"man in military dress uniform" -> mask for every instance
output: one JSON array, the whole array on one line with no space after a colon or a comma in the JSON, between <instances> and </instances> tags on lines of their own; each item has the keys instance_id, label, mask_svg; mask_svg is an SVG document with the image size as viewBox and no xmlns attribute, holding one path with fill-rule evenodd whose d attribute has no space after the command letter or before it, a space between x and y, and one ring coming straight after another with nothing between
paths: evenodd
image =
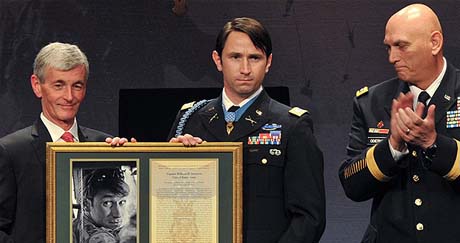
<instances>
[{"instance_id":1,"label":"man in military dress uniform","mask_svg":"<svg viewBox=\"0 0 460 243\"><path fill-rule=\"evenodd\" d=\"M226 24L218 36L212 56L218 70L223 73L224 88L221 96L212 100L186 104L179 113L170 133L171 142L182 142L186 145L193 145L202 140L213 142L244 142L243 185L243 237L245 243L270 243L274 242L295 243L318 242L324 230L325 222L325 197L323 175L323 156L316 144L312 129L312 121L307 111L299 108L290 108L270 98L262 86L263 78L269 70L272 60L270 36L264 27L254 19L246 18L236 18Z\"/></svg>"},{"instance_id":2,"label":"man in military dress uniform","mask_svg":"<svg viewBox=\"0 0 460 243\"><path fill-rule=\"evenodd\" d=\"M445 243L459 242L458 231L460 224L460 186L458 177L460 173L460 72L443 58L443 36L440 23L435 13L427 5L413 4L402 9L390 17L386 25L384 43L388 47L389 60L394 66L398 77L381 83L368 89L364 88L357 92L353 109L354 113L347 152L347 158L338 172L344 189L348 197L355 201L362 201L373 199L370 223L362 242L376 242L380 243L399 242L410 243L414 242Z\"/></svg>"}]
</instances>

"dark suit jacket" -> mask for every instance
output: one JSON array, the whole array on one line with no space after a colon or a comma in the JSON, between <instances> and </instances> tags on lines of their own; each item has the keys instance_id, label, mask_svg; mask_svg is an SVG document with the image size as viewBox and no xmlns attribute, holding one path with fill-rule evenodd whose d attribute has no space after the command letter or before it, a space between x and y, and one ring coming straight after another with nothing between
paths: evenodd
<instances>
[{"instance_id":1,"label":"dark suit jacket","mask_svg":"<svg viewBox=\"0 0 460 243\"><path fill-rule=\"evenodd\" d=\"M231 134L227 135L222 106L222 97L212 100L206 105L192 114L184 126L183 134L188 133L210 142L243 142L244 146L243 159L243 237L245 243L271 243L275 242L292 243L305 243L318 242L324 230L325 222L325 197L323 175L323 157L312 132L312 120L307 113L299 117L289 113L290 108L272 99L263 91L235 125L234 129ZM269 124L282 125L274 130L281 131L281 144L277 145L248 144L248 139L270 132ZM174 136L179 121L186 110L180 111L171 130L170 137Z\"/></svg>"},{"instance_id":2,"label":"dark suit jacket","mask_svg":"<svg viewBox=\"0 0 460 243\"><path fill-rule=\"evenodd\" d=\"M45 242L45 225L46 217L45 213L46 203L45 187L46 147L46 142L50 142L51 138L46 128L39 118L32 126L19 130L0 139L0 242L33 243L38 243ZM95 130L79 126L79 138L81 142L90 141L102 141L110 135Z\"/></svg>"},{"instance_id":3,"label":"dark suit jacket","mask_svg":"<svg viewBox=\"0 0 460 243\"><path fill-rule=\"evenodd\" d=\"M431 161L427 160L421 152L421 148L411 146L411 152L400 161L395 162L389 149L388 140L392 99L397 97L400 92L409 92L408 84L395 78L369 88L369 92L354 99L354 113L347 151L348 157L341 166L339 174L343 187L348 197L356 201L373 200L372 208L371 223L364 238L364 242L402 242L406 243L417 242L429 242L446 243L459 242L458 231L460 224L460 186L458 176L460 172L460 152L459 148L460 128L447 128L446 112L460 109L457 104L460 96L460 71L449 64L445 75L429 104L436 104L435 121L437 136L436 143L438 147L435 158Z\"/></svg>"}]
</instances>

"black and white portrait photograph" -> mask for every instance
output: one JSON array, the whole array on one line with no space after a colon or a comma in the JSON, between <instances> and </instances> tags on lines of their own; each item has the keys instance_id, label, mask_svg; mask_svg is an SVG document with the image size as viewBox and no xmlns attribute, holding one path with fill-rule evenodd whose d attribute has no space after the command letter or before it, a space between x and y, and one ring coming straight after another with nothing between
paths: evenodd
<instances>
[{"instance_id":1,"label":"black and white portrait photograph","mask_svg":"<svg viewBox=\"0 0 460 243\"><path fill-rule=\"evenodd\" d=\"M137 168L135 162L103 161L91 162L85 161L83 162L74 162L72 172L73 185L72 212L72 225L73 243L88 243L92 242L105 243L136 243L137 233Z\"/></svg>"}]
</instances>

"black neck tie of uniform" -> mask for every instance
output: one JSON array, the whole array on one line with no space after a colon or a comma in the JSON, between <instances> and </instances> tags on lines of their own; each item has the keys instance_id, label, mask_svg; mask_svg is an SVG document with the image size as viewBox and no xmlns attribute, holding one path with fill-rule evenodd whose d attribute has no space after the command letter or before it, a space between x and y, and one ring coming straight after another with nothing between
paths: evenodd
<instances>
[{"instance_id":1,"label":"black neck tie of uniform","mask_svg":"<svg viewBox=\"0 0 460 243\"><path fill-rule=\"evenodd\" d=\"M237 110L241 107L237 106L232 106L227 110L230 112L236 112L236 110Z\"/></svg>"},{"instance_id":2,"label":"black neck tie of uniform","mask_svg":"<svg viewBox=\"0 0 460 243\"><path fill-rule=\"evenodd\" d=\"M426 116L428 109L428 105L427 101L430 99L430 95L425 91L423 91L419 94L418 98L418 102L420 102L424 104L425 105L421 119L422 118L423 120Z\"/></svg>"}]
</instances>

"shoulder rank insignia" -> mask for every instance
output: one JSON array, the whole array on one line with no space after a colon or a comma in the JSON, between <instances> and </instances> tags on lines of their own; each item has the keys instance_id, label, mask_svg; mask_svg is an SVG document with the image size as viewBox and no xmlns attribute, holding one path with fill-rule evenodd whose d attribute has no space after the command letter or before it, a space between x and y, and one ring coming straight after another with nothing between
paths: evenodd
<instances>
[{"instance_id":1,"label":"shoulder rank insignia","mask_svg":"<svg viewBox=\"0 0 460 243\"><path fill-rule=\"evenodd\" d=\"M192 107L193 107L193 105L197 102L195 101L191 102L185 104L181 107L181 111L184 110L188 109Z\"/></svg>"},{"instance_id":2,"label":"shoulder rank insignia","mask_svg":"<svg viewBox=\"0 0 460 243\"><path fill-rule=\"evenodd\" d=\"M308 110L305 110L298 107L294 107L288 111L292 114L299 117L306 113L309 113Z\"/></svg>"},{"instance_id":3,"label":"shoulder rank insignia","mask_svg":"<svg viewBox=\"0 0 460 243\"><path fill-rule=\"evenodd\" d=\"M366 86L360 89L361 90L356 91L356 97L358 97L362 96L362 95L367 93L369 89L368 90L368 86Z\"/></svg>"}]
</instances>

